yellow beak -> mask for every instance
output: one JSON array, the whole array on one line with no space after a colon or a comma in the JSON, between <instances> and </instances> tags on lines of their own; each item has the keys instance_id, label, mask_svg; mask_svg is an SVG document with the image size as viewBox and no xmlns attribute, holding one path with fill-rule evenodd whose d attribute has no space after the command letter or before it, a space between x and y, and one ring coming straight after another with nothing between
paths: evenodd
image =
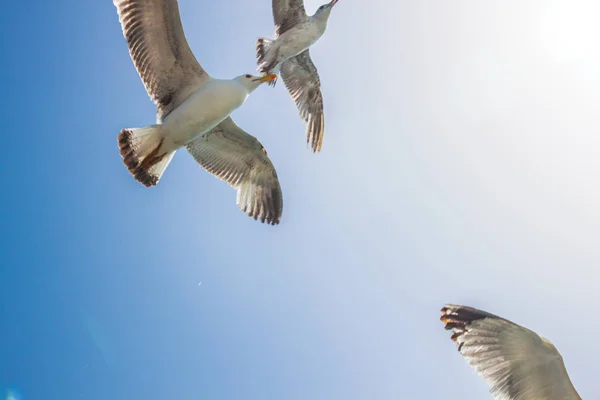
<instances>
[{"instance_id":1,"label":"yellow beak","mask_svg":"<svg viewBox=\"0 0 600 400\"><path fill-rule=\"evenodd\" d=\"M254 80L262 83L272 81L278 78L276 74L269 74L256 79Z\"/></svg>"}]
</instances>

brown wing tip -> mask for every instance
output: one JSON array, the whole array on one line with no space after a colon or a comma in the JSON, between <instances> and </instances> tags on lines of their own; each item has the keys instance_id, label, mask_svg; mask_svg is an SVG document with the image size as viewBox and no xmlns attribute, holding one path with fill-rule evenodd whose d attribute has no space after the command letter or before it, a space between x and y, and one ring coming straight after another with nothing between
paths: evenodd
<instances>
[{"instance_id":1,"label":"brown wing tip","mask_svg":"<svg viewBox=\"0 0 600 400\"><path fill-rule=\"evenodd\" d=\"M453 320L460 321L469 324L475 321L487 318L500 318L495 315L489 313L475 308L461 305L455 305L447 304L441 309L442 315L441 319L447 318L451 318Z\"/></svg>"},{"instance_id":2,"label":"brown wing tip","mask_svg":"<svg viewBox=\"0 0 600 400\"><path fill-rule=\"evenodd\" d=\"M283 206L281 191L279 187L275 188L268 188L262 187L260 190L260 196L261 200L256 199L250 204L246 204L241 210L254 220L258 220L262 223L266 223L270 225L278 225L281 219Z\"/></svg>"},{"instance_id":3,"label":"brown wing tip","mask_svg":"<svg viewBox=\"0 0 600 400\"><path fill-rule=\"evenodd\" d=\"M309 144L313 153L320 153L322 148L322 144L323 142L322 137L320 140L314 139L311 142L310 138L307 138L307 144Z\"/></svg>"},{"instance_id":4,"label":"brown wing tip","mask_svg":"<svg viewBox=\"0 0 600 400\"><path fill-rule=\"evenodd\" d=\"M457 305L446 305L441 309L442 315L440 318L443 322L450 321L458 321L467 324L472 322L476 320L486 318L484 317L488 316L478 310L469 307Z\"/></svg>"},{"instance_id":5,"label":"brown wing tip","mask_svg":"<svg viewBox=\"0 0 600 400\"><path fill-rule=\"evenodd\" d=\"M261 209L255 210L242 209L247 215L255 220L262 222L260 223L265 223L269 225L278 225L280 222L281 214L276 212L274 213Z\"/></svg>"},{"instance_id":6,"label":"brown wing tip","mask_svg":"<svg viewBox=\"0 0 600 400\"><path fill-rule=\"evenodd\" d=\"M257 221L260 221L261 223L265 223L269 225L278 225L280 222L281 214L275 214L261 209L253 210L243 209L244 212L250 217Z\"/></svg>"},{"instance_id":7,"label":"brown wing tip","mask_svg":"<svg viewBox=\"0 0 600 400\"><path fill-rule=\"evenodd\" d=\"M265 221L267 225L271 225L274 226L279 224L280 222L280 217L269 217L262 215L264 216L260 216L260 221L261 223L265 223ZM255 214L249 213L247 214L255 220L259 220L259 214Z\"/></svg>"},{"instance_id":8,"label":"brown wing tip","mask_svg":"<svg viewBox=\"0 0 600 400\"><path fill-rule=\"evenodd\" d=\"M318 116L320 117L314 119L312 118L308 121L307 130L307 142L311 147L313 153L319 153L322 149L324 133L324 120L322 115Z\"/></svg>"},{"instance_id":9,"label":"brown wing tip","mask_svg":"<svg viewBox=\"0 0 600 400\"><path fill-rule=\"evenodd\" d=\"M441 315L440 319L445 325L445 330L452 330L453 332L451 339L457 343L459 338L468 330L469 325L476 321L488 318L498 318L497 316L474 308L460 305L456 305L446 304L441 310L442 315ZM459 352L462 347L462 343L458 343L458 348Z\"/></svg>"},{"instance_id":10,"label":"brown wing tip","mask_svg":"<svg viewBox=\"0 0 600 400\"><path fill-rule=\"evenodd\" d=\"M128 129L122 129L118 136L118 142L120 153L124 163L135 179L147 187L155 186L158 182L158 177L149 173L144 169L136 156L131 143L132 131Z\"/></svg>"}]
</instances>

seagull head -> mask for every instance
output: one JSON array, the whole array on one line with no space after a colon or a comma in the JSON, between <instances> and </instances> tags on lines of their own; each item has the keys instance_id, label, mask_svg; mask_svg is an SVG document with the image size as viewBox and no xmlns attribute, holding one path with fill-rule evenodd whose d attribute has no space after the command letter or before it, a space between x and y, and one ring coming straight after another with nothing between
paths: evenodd
<instances>
[{"instance_id":1,"label":"seagull head","mask_svg":"<svg viewBox=\"0 0 600 400\"><path fill-rule=\"evenodd\" d=\"M247 89L248 93L250 93L263 83L273 81L277 78L277 74L269 74L262 76L257 76L249 74L244 74L246 75L241 75L233 79L239 83Z\"/></svg>"},{"instance_id":2,"label":"seagull head","mask_svg":"<svg viewBox=\"0 0 600 400\"><path fill-rule=\"evenodd\" d=\"M333 7L338 1L339 0L331 0L330 2L319 7L316 12L314 16L316 18L322 19L320 18L328 19L328 18Z\"/></svg>"}]
</instances>

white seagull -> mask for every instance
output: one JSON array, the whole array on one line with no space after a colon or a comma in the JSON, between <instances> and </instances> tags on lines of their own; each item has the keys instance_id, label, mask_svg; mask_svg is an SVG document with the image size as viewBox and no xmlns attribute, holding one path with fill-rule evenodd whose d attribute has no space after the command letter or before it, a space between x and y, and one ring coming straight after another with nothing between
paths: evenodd
<instances>
[{"instance_id":1,"label":"white seagull","mask_svg":"<svg viewBox=\"0 0 600 400\"><path fill-rule=\"evenodd\" d=\"M324 131L324 122L323 101L318 72L310 57L309 49L324 33L326 29L331 10L338 0L334 0L320 7L313 16L308 16L305 11L303 0L272 0L272 5L275 27L275 39L259 38L257 44L258 69L262 74L277 73L281 72L282 78L299 111L301 117L306 123L307 143L311 143L313 152L321 151ZM269 84L276 84L274 79Z\"/></svg>"},{"instance_id":2,"label":"white seagull","mask_svg":"<svg viewBox=\"0 0 600 400\"><path fill-rule=\"evenodd\" d=\"M453 331L452 339L458 344L458 349L461 354L476 371L491 387L490 392L496 400L581 400L568 375L561 355L552 343L531 330L492 314L469 307L458 305L446 305L442 310L441 321L445 322L445 329Z\"/></svg>"},{"instance_id":3,"label":"white seagull","mask_svg":"<svg viewBox=\"0 0 600 400\"><path fill-rule=\"evenodd\" d=\"M259 77L250 74L242 75L230 80L215 79L208 75L195 58L187 42L181 22L177 0L112 0L116 7L132 60L149 95L157 106L157 124L145 127L123 129L118 136L118 142L124 162L137 181L148 187L157 184L171 160L176 150L184 146L204 169L237 189L237 205L250 216L270 224L279 224L282 211L282 194L276 171L261 143L234 123L229 115L244 103L251 92L264 82L273 81L277 76L273 74Z\"/></svg>"}]
</instances>

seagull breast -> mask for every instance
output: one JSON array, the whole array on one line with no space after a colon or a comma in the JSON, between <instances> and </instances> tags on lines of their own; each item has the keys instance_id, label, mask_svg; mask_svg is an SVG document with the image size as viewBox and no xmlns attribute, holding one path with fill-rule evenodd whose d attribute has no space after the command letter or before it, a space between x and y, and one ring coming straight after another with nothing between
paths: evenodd
<instances>
[{"instance_id":1,"label":"seagull breast","mask_svg":"<svg viewBox=\"0 0 600 400\"><path fill-rule=\"evenodd\" d=\"M307 21L297 25L289 30L283 33L278 39L280 50L286 58L294 56L300 53L308 48L318 40L322 35L324 31L319 25L317 21L309 19Z\"/></svg>"},{"instance_id":2,"label":"seagull breast","mask_svg":"<svg viewBox=\"0 0 600 400\"><path fill-rule=\"evenodd\" d=\"M199 134L209 131L216 126L245 102L248 96L247 89L234 80L211 79L207 83L197 90L165 118L162 125L171 133L167 138L173 142L173 146L180 147L184 145Z\"/></svg>"}]
</instances>

